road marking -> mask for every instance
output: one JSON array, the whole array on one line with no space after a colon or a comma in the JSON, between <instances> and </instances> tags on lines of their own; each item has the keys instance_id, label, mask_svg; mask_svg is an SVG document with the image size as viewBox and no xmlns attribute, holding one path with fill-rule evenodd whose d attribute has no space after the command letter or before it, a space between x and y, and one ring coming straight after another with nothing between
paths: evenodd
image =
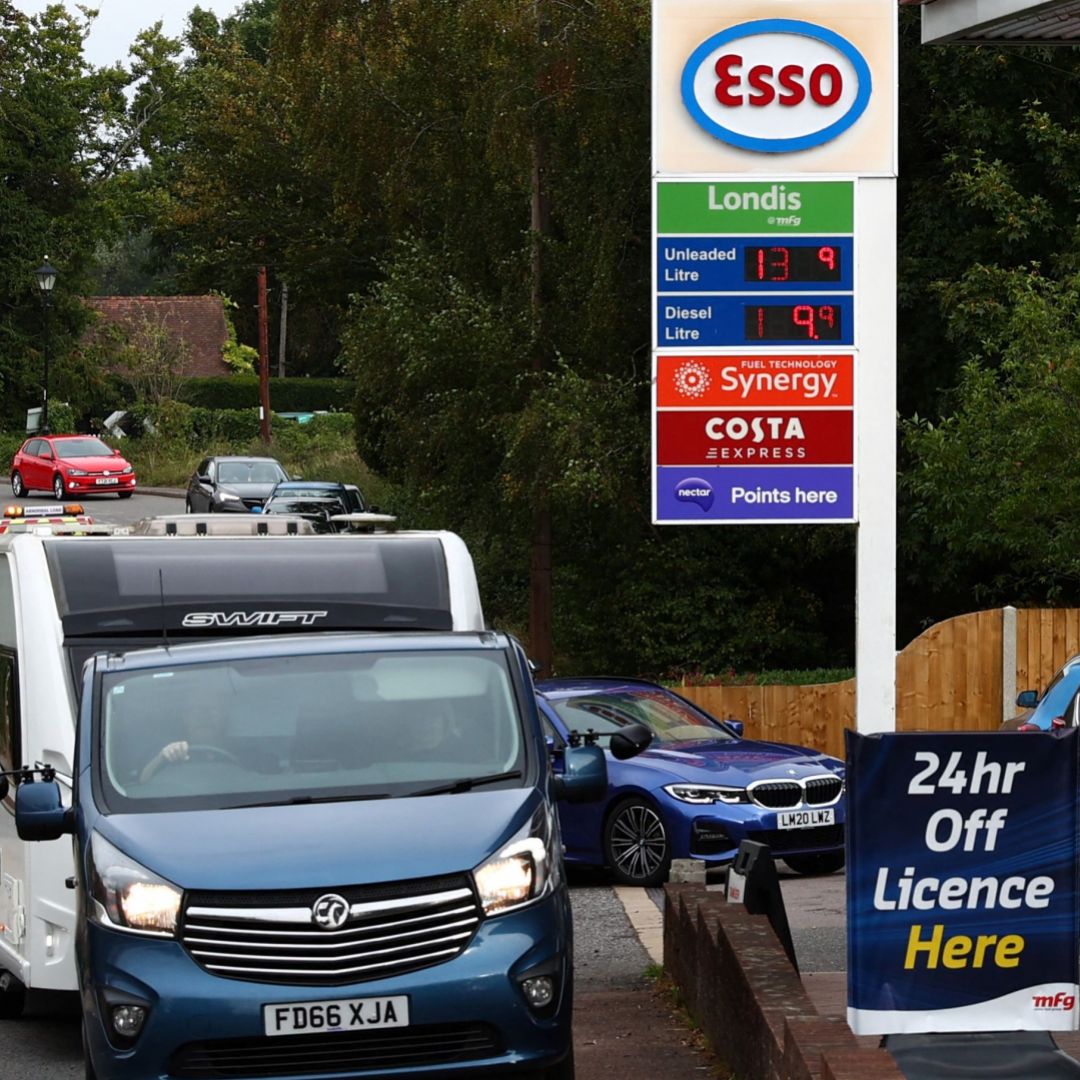
<instances>
[{"instance_id":1,"label":"road marking","mask_svg":"<svg viewBox=\"0 0 1080 1080\"><path fill-rule=\"evenodd\" d=\"M637 887L621 886L612 886L613 890L623 907L634 930L653 963L663 964L663 913L648 895L645 889Z\"/></svg>"}]
</instances>

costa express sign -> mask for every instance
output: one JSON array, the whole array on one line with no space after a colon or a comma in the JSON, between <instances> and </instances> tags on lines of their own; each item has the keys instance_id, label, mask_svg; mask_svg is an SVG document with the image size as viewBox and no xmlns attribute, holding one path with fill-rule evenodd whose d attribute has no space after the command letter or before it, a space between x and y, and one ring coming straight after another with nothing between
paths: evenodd
<instances>
[{"instance_id":1,"label":"costa express sign","mask_svg":"<svg viewBox=\"0 0 1080 1080\"><path fill-rule=\"evenodd\" d=\"M821 26L797 20L769 19L738 24L708 38L692 53L682 73L682 99L695 121L710 134L731 145L748 150L781 153L808 149L831 141L854 124L866 109L871 97L871 69L856 47L838 34Z\"/></svg>"}]
</instances>

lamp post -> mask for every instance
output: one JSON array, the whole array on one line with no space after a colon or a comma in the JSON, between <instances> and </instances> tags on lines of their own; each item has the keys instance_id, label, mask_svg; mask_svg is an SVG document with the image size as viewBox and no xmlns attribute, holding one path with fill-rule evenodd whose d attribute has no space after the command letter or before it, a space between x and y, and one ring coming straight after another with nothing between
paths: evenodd
<instances>
[{"instance_id":1,"label":"lamp post","mask_svg":"<svg viewBox=\"0 0 1080 1080\"><path fill-rule=\"evenodd\" d=\"M50 264L46 255L43 264L35 272L40 297L45 313L45 340L44 363L43 401L40 429L41 433L48 433L49 429L48 407L49 371L51 344L51 301L52 291L58 274L56 269Z\"/></svg>"}]
</instances>

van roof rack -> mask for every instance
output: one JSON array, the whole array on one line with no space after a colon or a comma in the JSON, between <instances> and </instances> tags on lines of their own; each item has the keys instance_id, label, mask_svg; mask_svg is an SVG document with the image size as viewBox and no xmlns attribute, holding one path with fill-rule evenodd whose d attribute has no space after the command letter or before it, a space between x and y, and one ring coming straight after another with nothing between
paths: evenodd
<instances>
[{"instance_id":1,"label":"van roof rack","mask_svg":"<svg viewBox=\"0 0 1080 1080\"><path fill-rule=\"evenodd\" d=\"M314 530L310 522L298 515L284 515L230 514L188 514L162 515L141 519L131 529L131 535L154 536L259 536L314 535Z\"/></svg>"}]
</instances>

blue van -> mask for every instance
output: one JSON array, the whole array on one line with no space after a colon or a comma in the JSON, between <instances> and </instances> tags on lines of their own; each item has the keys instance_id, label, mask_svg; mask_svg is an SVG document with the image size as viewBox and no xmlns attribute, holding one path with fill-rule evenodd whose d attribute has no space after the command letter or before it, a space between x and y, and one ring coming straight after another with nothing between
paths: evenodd
<instances>
[{"instance_id":1,"label":"blue van","mask_svg":"<svg viewBox=\"0 0 1080 1080\"><path fill-rule=\"evenodd\" d=\"M77 901L76 949L89 1079L243 1077L324 1080L358 1077L526 1076L572 1080L572 932L555 800L603 797L607 781L603 751L591 746L568 747L558 776L550 767L526 656L512 637L486 632L284 635L96 654L84 666L72 806L66 807L48 769L22 777L16 793L16 828L26 841L74 836ZM612 751L629 756L645 748L648 733L631 730Z\"/></svg>"}]
</instances>

